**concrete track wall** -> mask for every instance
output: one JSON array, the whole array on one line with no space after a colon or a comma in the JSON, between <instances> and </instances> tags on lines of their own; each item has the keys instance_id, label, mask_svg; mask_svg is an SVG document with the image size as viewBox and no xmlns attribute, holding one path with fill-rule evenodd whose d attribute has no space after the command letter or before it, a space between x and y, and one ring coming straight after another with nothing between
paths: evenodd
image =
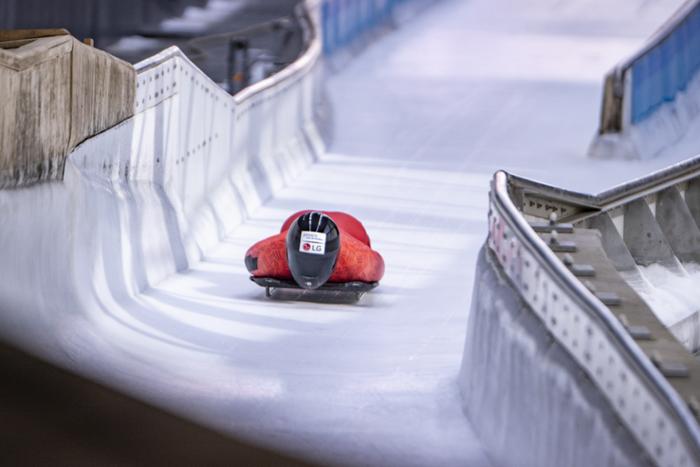
<instances>
[{"instance_id":1,"label":"concrete track wall","mask_svg":"<svg viewBox=\"0 0 700 467\"><path fill-rule=\"evenodd\" d=\"M60 179L63 175L66 156L77 144L133 115L135 71L132 66L96 49L85 45L67 35L26 39L18 32L14 41L8 33L4 35L5 42L0 42L0 95L4 96L3 106L0 110L0 188L23 186L45 180Z\"/></svg>"},{"instance_id":2,"label":"concrete track wall","mask_svg":"<svg viewBox=\"0 0 700 467\"><path fill-rule=\"evenodd\" d=\"M568 353L549 333L538 317L510 284L490 249L486 245L479 254L460 381L466 415L480 431L480 436L497 465L542 467L547 466L639 466L654 465L614 413L613 409L596 386Z\"/></svg>"}]
</instances>

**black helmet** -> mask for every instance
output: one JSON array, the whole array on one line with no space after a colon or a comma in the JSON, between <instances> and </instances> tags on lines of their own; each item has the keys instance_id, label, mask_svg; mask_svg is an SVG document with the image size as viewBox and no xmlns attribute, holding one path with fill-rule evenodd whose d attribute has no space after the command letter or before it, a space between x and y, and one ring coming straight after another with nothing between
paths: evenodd
<instances>
[{"instance_id":1,"label":"black helmet","mask_svg":"<svg viewBox=\"0 0 700 467\"><path fill-rule=\"evenodd\" d=\"M332 219L323 213L319 212L309 212L302 215L292 223L287 233L286 242L287 256L289 268L294 279L299 286L305 289L316 289L322 286L330 277L333 273L340 248L340 233L338 227Z\"/></svg>"}]
</instances>

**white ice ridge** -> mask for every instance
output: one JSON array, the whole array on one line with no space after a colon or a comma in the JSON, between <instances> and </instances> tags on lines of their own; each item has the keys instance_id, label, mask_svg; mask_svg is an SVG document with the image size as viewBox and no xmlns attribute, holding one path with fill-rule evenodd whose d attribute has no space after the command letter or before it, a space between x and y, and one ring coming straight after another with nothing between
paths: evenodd
<instances>
[{"instance_id":1,"label":"white ice ridge","mask_svg":"<svg viewBox=\"0 0 700 467\"><path fill-rule=\"evenodd\" d=\"M691 352L697 352L700 347L700 337L697 331L697 323L700 318L700 289L698 285L700 278L700 265L693 263L687 263L682 265L678 264L676 268L672 269L659 264L653 264L645 267L640 265L635 271L622 274L626 281L643 299L662 322L681 343Z\"/></svg>"},{"instance_id":2,"label":"white ice ridge","mask_svg":"<svg viewBox=\"0 0 700 467\"><path fill-rule=\"evenodd\" d=\"M680 322L694 314L700 312L700 290L697 285L700 278L700 266L693 263L688 263L679 268L672 270L659 264L638 267L639 274L629 274L624 278L647 303L665 326L670 327Z\"/></svg>"},{"instance_id":3,"label":"white ice ridge","mask_svg":"<svg viewBox=\"0 0 700 467\"><path fill-rule=\"evenodd\" d=\"M370 465L489 465L488 458L461 409L456 382L463 346L476 254L486 235L487 192L491 173L499 168L592 193L670 162L666 159L631 166L585 159L585 149L596 126L602 76L623 51L631 51L672 9L672 2L657 3L653 15L637 0L614 2L627 15L609 16L610 1L588 0L583 15L574 2L469 1L443 0L363 52L326 83L335 117L334 142L325 154L318 140L312 114L320 88L318 69L287 73L273 88L233 101L180 56L168 58L164 75L151 69L139 91L143 109L135 118L83 144L71 157L64 181L0 193L3 222L0 232L0 334L58 363L230 433L320 462ZM252 243L276 231L288 213L309 208L345 210L361 218L388 265L384 282L357 306L271 301L248 279L242 256Z\"/></svg>"}]
</instances>

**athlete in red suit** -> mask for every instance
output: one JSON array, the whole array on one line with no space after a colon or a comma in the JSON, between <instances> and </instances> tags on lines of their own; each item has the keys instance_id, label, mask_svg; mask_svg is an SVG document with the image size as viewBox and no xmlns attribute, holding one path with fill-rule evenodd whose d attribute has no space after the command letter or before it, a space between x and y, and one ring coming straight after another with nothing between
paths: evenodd
<instances>
[{"instance_id":1,"label":"athlete in red suit","mask_svg":"<svg viewBox=\"0 0 700 467\"><path fill-rule=\"evenodd\" d=\"M254 278L271 278L291 281L293 277L288 261L287 246L289 229L294 227L295 222L317 215L316 219L325 215L331 219L339 231L340 245L332 272L327 282L332 283L362 282L369 283L376 283L382 278L384 271L384 263L381 255L372 249L369 237L361 222L352 216L343 212L321 211L299 211L291 216L282 224L280 233L263 240L250 247L246 254L245 261L247 268Z\"/></svg>"}]
</instances>

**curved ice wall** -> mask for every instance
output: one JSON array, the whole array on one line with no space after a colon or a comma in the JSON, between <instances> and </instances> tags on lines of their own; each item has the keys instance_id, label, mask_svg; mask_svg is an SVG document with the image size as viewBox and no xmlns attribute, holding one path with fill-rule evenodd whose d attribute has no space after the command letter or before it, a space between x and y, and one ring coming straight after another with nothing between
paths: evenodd
<instances>
[{"instance_id":1,"label":"curved ice wall","mask_svg":"<svg viewBox=\"0 0 700 467\"><path fill-rule=\"evenodd\" d=\"M385 13L380 4L392 9L394 2L380 0L358 1L365 9L356 11L349 2L307 0L297 11L305 30L306 49L296 61L278 73L247 88L232 97L203 74L176 48L171 48L137 65L135 116L79 145L68 157L62 179L13 190L0 190L3 221L0 230L0 304L4 309L25 311L8 313L0 334L21 346L44 345L32 338L38 327L55 328L68 316L90 319L176 272L187 268L253 210L306 167L324 150L316 120L316 111L321 101L322 11L333 11L324 18L330 24L344 24L358 35L372 24L382 23ZM363 22L363 27L353 27L352 22ZM51 351L47 348L44 357L51 359Z\"/></svg>"},{"instance_id":2,"label":"curved ice wall","mask_svg":"<svg viewBox=\"0 0 700 467\"><path fill-rule=\"evenodd\" d=\"M386 23L397 2L393 0L306 0L297 7L297 16L303 27L305 50L297 60L278 73L247 88L232 97L196 68L179 49L173 47L136 65L135 95L128 93L134 116L85 141L65 158L65 170L44 182L10 190L0 190L0 258L0 309L4 310L0 337L56 363L65 364L64 344L46 341L45 336L54 335L57 341L71 338L69 320L87 320L95 331L103 327L105 313L128 328L132 326L113 311L140 298L138 293L175 272L185 270L249 214L325 151L321 135L323 28L343 27L346 33L332 32L344 40L334 45L333 51L341 50L375 26ZM25 159L37 159L37 155L16 155ZM111 345L98 334L96 340Z\"/></svg>"}]
</instances>

